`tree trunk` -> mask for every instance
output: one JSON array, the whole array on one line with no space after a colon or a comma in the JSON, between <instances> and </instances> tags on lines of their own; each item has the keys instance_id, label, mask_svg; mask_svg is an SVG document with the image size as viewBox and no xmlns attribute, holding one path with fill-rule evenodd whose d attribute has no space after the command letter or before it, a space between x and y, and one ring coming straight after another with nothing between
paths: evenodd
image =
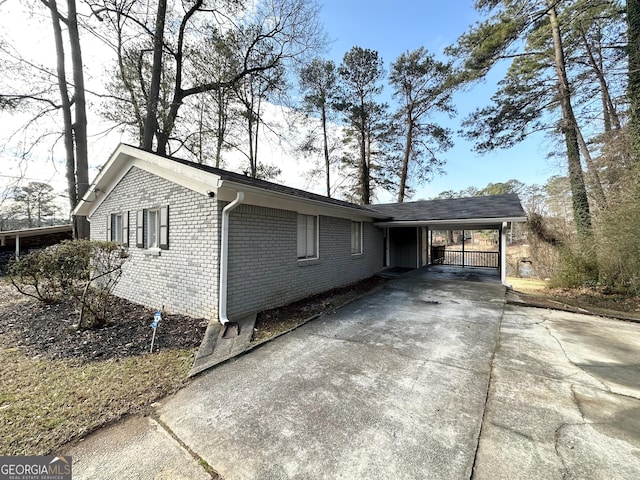
<instances>
[{"instance_id":1,"label":"tree trunk","mask_svg":"<svg viewBox=\"0 0 640 480\"><path fill-rule=\"evenodd\" d=\"M327 123L326 102L323 102L321 109L321 117L323 137L323 145L325 165L326 177L326 191L327 197L331 197L330 169L330 161L328 144L327 127Z\"/></svg>"},{"instance_id":2,"label":"tree trunk","mask_svg":"<svg viewBox=\"0 0 640 480\"><path fill-rule=\"evenodd\" d=\"M411 108L409 108L407 112L407 132L405 140L405 145L401 169L400 176L400 182L397 201L401 204L404 200L408 173L409 160L410 161L411 148L413 141L413 125Z\"/></svg>"},{"instance_id":3,"label":"tree trunk","mask_svg":"<svg viewBox=\"0 0 640 480\"><path fill-rule=\"evenodd\" d=\"M601 93L601 99L603 106L604 132L610 132L614 127L617 131L621 129L621 123L614 104L611 98L609 87L606 80L602 63L602 46L600 45L597 51L598 56L597 60L584 32L581 32L581 37L588 55L589 63L599 82Z\"/></svg>"},{"instance_id":4,"label":"tree trunk","mask_svg":"<svg viewBox=\"0 0 640 480\"><path fill-rule=\"evenodd\" d=\"M120 80L121 80L129 97L129 100L134 112L136 123L138 127L139 143L142 144L142 139L144 136L144 123L142 113L140 109L140 105L137 99L137 95L127 73L124 61L124 50L122 26L123 25L121 11L116 11L117 18L116 25L116 29L117 59L118 63Z\"/></svg>"},{"instance_id":5,"label":"tree trunk","mask_svg":"<svg viewBox=\"0 0 640 480\"><path fill-rule=\"evenodd\" d=\"M576 131L578 143L588 169L588 171L591 176L593 187L593 193L597 206L603 210L607 208L607 199L601 182L599 173L596 165L592 158L579 126L576 126Z\"/></svg>"},{"instance_id":6,"label":"tree trunk","mask_svg":"<svg viewBox=\"0 0 640 480\"><path fill-rule=\"evenodd\" d=\"M628 94L630 105L630 109L629 132L631 140L631 152L634 163L640 163L640 2L637 0L627 0L628 44L627 50L628 56Z\"/></svg>"},{"instance_id":7,"label":"tree trunk","mask_svg":"<svg viewBox=\"0 0 640 480\"><path fill-rule=\"evenodd\" d=\"M156 148L158 153L164 155L168 153L168 144L178 116L179 109L185 97L185 93L182 87L183 58L184 50L184 37L187 25L189 21L202 5L204 0L196 0L186 13L182 19L179 27L178 44L173 54L175 62L175 73L174 86L171 104L161 127L158 126L157 117L157 106L159 95L159 89L161 74L163 69L162 50L164 40L163 35L166 10L166 0L159 0L163 4L162 15L162 25L158 26L158 19L156 19L156 31L154 37L154 61L153 74L158 76L158 88L154 98L155 104L154 116L156 132L157 144ZM159 68L156 74L156 55L158 55ZM153 90L155 76L152 80L152 87L150 90L150 97ZM160 35L160 44L158 48L157 41ZM160 3L159 5L159 16L160 14Z\"/></svg>"},{"instance_id":8,"label":"tree trunk","mask_svg":"<svg viewBox=\"0 0 640 480\"><path fill-rule=\"evenodd\" d=\"M228 114L227 109L228 102L227 97L228 93L225 88L221 88L216 91L217 101L217 121L216 144L216 153L215 157L216 159L215 164L216 168L220 168L222 160L222 151L224 144L224 139L226 134Z\"/></svg>"},{"instance_id":9,"label":"tree trunk","mask_svg":"<svg viewBox=\"0 0 640 480\"><path fill-rule=\"evenodd\" d=\"M588 200L580 158L580 154L578 142L577 125L571 102L571 96L568 78L566 72L566 64L560 31L556 14L554 0L548 0L550 21L554 46L554 58L556 71L558 79L558 91L562 114L562 127L565 138L567 150L568 172L572 196L573 214L579 239L585 239L591 235L591 217Z\"/></svg>"},{"instance_id":10,"label":"tree trunk","mask_svg":"<svg viewBox=\"0 0 640 480\"><path fill-rule=\"evenodd\" d=\"M77 20L76 5L75 0L67 0L68 8L68 30L72 62L72 68L74 84L74 96L75 122L73 131L75 143L75 158L77 201L81 200L89 189L87 124L85 92L82 57ZM76 238L85 239L90 237L89 224L85 216L78 216L74 218Z\"/></svg>"},{"instance_id":11,"label":"tree trunk","mask_svg":"<svg viewBox=\"0 0 640 480\"><path fill-rule=\"evenodd\" d=\"M51 0L48 2L42 2L49 8L52 22L56 52L57 66L57 78L61 101L61 108L63 116L64 132L64 141L66 157L66 163L65 170L70 208L73 210L77 204L78 197L75 173L75 160L73 130L73 123L71 109L71 104L67 85L65 65L65 54L59 15L56 0ZM74 238L78 235L74 224Z\"/></svg>"},{"instance_id":12,"label":"tree trunk","mask_svg":"<svg viewBox=\"0 0 640 480\"><path fill-rule=\"evenodd\" d=\"M366 132L363 124L360 134L360 175L359 175L361 198L361 204L365 205L370 203L370 194L368 186L369 181L368 180L367 154L366 143Z\"/></svg>"},{"instance_id":13,"label":"tree trunk","mask_svg":"<svg viewBox=\"0 0 640 480\"><path fill-rule=\"evenodd\" d=\"M153 146L153 139L158 129L157 110L160 92L160 88L162 69L163 64L162 59L163 54L164 30L167 5L166 0L159 0L158 5L155 25L153 58L151 82L147 98L147 102L146 113L142 143L144 149L151 150ZM158 153L167 153L162 151Z\"/></svg>"}]
</instances>

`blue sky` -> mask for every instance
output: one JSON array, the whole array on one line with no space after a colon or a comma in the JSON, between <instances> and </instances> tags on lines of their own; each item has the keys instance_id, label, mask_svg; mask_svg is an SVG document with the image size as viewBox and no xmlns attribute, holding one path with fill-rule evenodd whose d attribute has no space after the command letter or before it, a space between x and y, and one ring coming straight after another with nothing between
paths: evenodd
<instances>
[{"instance_id":1,"label":"blue sky","mask_svg":"<svg viewBox=\"0 0 640 480\"><path fill-rule=\"evenodd\" d=\"M345 52L355 45L377 50L388 67L399 54L423 46L435 55L441 55L443 48L453 43L479 17L472 6L472 0L451 0L447 1L425 0L319 0L321 7L321 19L332 42L327 56L339 64ZM543 183L553 174L564 173L545 160L548 141L542 137L531 139L510 150L478 155L472 151L472 145L456 135L454 139L455 147L442 155L446 159L445 174L418 188L413 199L430 198L445 190L460 190L471 186L482 187L491 182L503 182L513 178L528 184ZM2 11L7 13L0 21L3 31L12 32L20 45L30 50L38 61L51 64L54 58L49 25L25 18L23 5L16 2L5 4ZM483 83L476 86L470 91L456 94L454 100L458 113L457 118L436 117L439 123L457 132L463 117L476 108L487 104L502 73L495 72ZM29 179L51 182L59 192L65 189L63 154L57 155L57 172L48 158L46 151L39 162L31 162L27 175ZM106 138L91 137L91 174L92 179L121 139L111 135ZM84 49L88 70L102 72L107 61L88 47ZM323 191L322 182L311 186L300 179L302 173L297 170L279 181L301 188ZM89 112L92 117L90 127L94 133L103 131L103 127L98 121L96 103ZM22 121L6 114L0 116L0 124L14 126ZM2 175L17 175L18 168L4 161ZM393 201L391 195L380 195L377 201ZM101 77L92 73L89 77L99 82ZM0 176L0 188L7 178ZM391 95L388 90L385 99Z\"/></svg>"},{"instance_id":2,"label":"blue sky","mask_svg":"<svg viewBox=\"0 0 640 480\"><path fill-rule=\"evenodd\" d=\"M473 9L472 0L451 0L447 1L427 0L319 0L322 7L321 17L329 36L333 41L327 56L339 64L345 52L355 45L379 51L387 69L399 54L423 46L434 55L441 55L444 48L451 44L479 18L478 13ZM415 198L427 198L446 190L459 190L471 186L482 187L491 182L503 182L513 178L528 184L544 183L549 176L560 173L546 158L547 139L540 137L530 139L514 148L481 155L472 151L473 145L455 134L453 148L444 154L447 161L445 168L446 174L417 189ZM453 100L459 114L454 118L436 117L442 125L457 131L463 118L476 108L487 105L496 88L496 83L501 77L501 72L493 72L484 82L475 86L470 91L457 93Z\"/></svg>"}]
</instances>

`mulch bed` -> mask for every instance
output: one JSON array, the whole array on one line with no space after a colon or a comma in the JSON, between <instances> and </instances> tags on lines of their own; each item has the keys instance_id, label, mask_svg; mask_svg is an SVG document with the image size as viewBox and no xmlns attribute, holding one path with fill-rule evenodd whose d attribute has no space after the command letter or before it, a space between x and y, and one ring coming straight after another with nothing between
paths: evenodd
<instances>
[{"instance_id":1,"label":"mulch bed","mask_svg":"<svg viewBox=\"0 0 640 480\"><path fill-rule=\"evenodd\" d=\"M110 313L110 322L105 328L77 331L71 327L79 319L75 307L69 303L46 305L32 299L21 298L12 292L13 286L2 283L0 287L0 296L4 297L0 304L0 346L5 348L20 347L29 356L56 359L72 359L83 362L141 355L149 352L152 335L151 324L155 311L119 298L113 298ZM180 315L164 314L157 330L153 350L180 349L198 347L202 340L208 321Z\"/></svg>"},{"instance_id":2,"label":"mulch bed","mask_svg":"<svg viewBox=\"0 0 640 480\"><path fill-rule=\"evenodd\" d=\"M116 297L112 299L109 324L105 328L77 331L71 326L79 320L74 304L66 303L47 305L21 295L8 283L0 282L0 348L20 347L29 357L44 357L54 359L71 359L81 362L104 360L141 355L149 352L152 335L153 310ZM353 284L328 291L285 306L261 312L257 316L253 341L261 341L293 328L318 313L331 313L346 302L378 287L387 280L374 276ZM154 350L194 348L199 346L204 336L208 320L165 313L158 327L154 344Z\"/></svg>"}]
</instances>

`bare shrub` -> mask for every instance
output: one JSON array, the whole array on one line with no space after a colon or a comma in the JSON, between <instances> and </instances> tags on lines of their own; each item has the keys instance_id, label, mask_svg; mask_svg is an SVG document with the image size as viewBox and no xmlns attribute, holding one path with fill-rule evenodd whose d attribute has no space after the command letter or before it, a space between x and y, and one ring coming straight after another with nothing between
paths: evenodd
<instances>
[{"instance_id":1,"label":"bare shrub","mask_svg":"<svg viewBox=\"0 0 640 480\"><path fill-rule=\"evenodd\" d=\"M93 241L91 245L91 265L81 296L77 296L79 292L75 291L76 299L80 306L80 317L78 326L80 329L104 326L107 320L109 301L113 290L119 281L122 274L122 267L128 256L126 250L116 243L103 241L99 242Z\"/></svg>"},{"instance_id":2,"label":"bare shrub","mask_svg":"<svg viewBox=\"0 0 640 480\"><path fill-rule=\"evenodd\" d=\"M621 189L620 194L616 200L607 210L601 214L595 233L597 237L597 255L599 267L599 283L621 293L640 294L640 179L635 182L631 180L625 189Z\"/></svg>"}]
</instances>

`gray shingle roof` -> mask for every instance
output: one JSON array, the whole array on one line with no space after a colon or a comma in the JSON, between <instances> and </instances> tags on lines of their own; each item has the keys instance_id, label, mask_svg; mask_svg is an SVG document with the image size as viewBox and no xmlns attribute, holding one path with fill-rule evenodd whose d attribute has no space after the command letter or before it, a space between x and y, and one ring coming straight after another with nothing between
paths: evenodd
<instances>
[{"instance_id":1,"label":"gray shingle roof","mask_svg":"<svg viewBox=\"0 0 640 480\"><path fill-rule=\"evenodd\" d=\"M249 176L205 165L174 157L164 156L164 158L219 176L222 180L226 180L241 184L297 197L325 203L332 205L361 210L363 214L371 214L371 209L364 206L298 189L267 181L253 178Z\"/></svg>"},{"instance_id":2,"label":"gray shingle roof","mask_svg":"<svg viewBox=\"0 0 640 480\"><path fill-rule=\"evenodd\" d=\"M433 200L399 203L371 205L369 207L379 212L387 215L396 221L423 221L446 220L504 218L525 217L526 215L516 194L504 194L502 195L484 196Z\"/></svg>"},{"instance_id":3,"label":"gray shingle roof","mask_svg":"<svg viewBox=\"0 0 640 480\"><path fill-rule=\"evenodd\" d=\"M249 176L178 158L164 155L164 158L219 176L223 180L314 201L322 202L327 204L361 210L365 213L373 213L386 216L389 221L417 221L483 219L525 217L526 215L520 203L518 196L514 194L420 201L413 202L380 204L363 206L275 183L263 180L255 179Z\"/></svg>"}]
</instances>

